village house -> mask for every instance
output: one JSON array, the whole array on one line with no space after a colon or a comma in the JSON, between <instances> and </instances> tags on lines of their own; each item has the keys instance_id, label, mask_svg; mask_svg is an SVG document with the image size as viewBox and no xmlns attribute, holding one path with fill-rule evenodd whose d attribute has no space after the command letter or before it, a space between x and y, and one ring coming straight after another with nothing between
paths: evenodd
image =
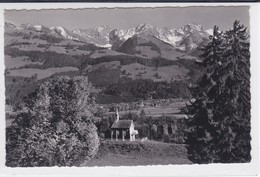
<instances>
[{"instance_id":1,"label":"village house","mask_svg":"<svg viewBox=\"0 0 260 177\"><path fill-rule=\"evenodd\" d=\"M116 109L116 119L114 123L112 124L111 129L111 140L128 140L132 141L135 140L135 136L139 133L138 132L137 130L134 130L134 124L133 120L120 120L119 117L118 109Z\"/></svg>"}]
</instances>

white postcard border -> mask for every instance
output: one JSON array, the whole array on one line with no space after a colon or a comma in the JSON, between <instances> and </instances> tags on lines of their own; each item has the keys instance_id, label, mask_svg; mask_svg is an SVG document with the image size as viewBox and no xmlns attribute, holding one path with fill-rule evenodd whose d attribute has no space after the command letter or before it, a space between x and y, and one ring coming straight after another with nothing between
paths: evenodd
<instances>
[{"instance_id":1,"label":"white postcard border","mask_svg":"<svg viewBox=\"0 0 260 177\"><path fill-rule=\"evenodd\" d=\"M0 63L0 95L1 99L0 106L0 170L0 176L10 176L14 175L21 176L76 176L106 176L110 177L123 176L190 176L241 176L256 175L259 171L259 132L258 127L260 127L257 119L260 115L260 96L259 91L260 85L259 80L260 74L259 70L260 62L259 47L260 45L259 40L260 22L260 4L244 3L174 3L7 3L5 4L1 4L0 9L0 54L1 58ZM99 8L128 7L169 7L204 6L232 6L234 5L239 6L250 5L250 16L251 54L251 90L252 98L251 102L252 106L251 112L252 118L252 126L251 130L252 142L252 160L250 163L242 164L220 164L198 165L171 165L161 166L163 165L149 166L123 167L44 167L22 168L15 168L5 167L5 104L4 65L4 17L4 9L35 9L78 8Z\"/></svg>"}]
</instances>

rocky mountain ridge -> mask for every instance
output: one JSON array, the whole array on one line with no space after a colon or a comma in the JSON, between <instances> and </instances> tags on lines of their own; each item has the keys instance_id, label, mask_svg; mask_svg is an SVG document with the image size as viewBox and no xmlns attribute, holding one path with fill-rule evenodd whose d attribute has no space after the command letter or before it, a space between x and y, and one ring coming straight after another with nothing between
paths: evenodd
<instances>
[{"instance_id":1,"label":"rocky mountain ridge","mask_svg":"<svg viewBox=\"0 0 260 177\"><path fill-rule=\"evenodd\" d=\"M128 39L138 34L147 35L153 36L171 45L177 49L184 52L189 54L193 54L196 49L201 46L208 42L208 38L212 31L211 29L205 30L201 25L193 24L188 24L183 27L179 28L168 27L158 28L153 26L149 24L140 24L133 28L125 29L113 29L107 26L100 26L96 28L80 29L76 29L71 31L63 27L58 26L54 26L50 28L40 25L24 24L16 26L16 25L10 23L6 23L5 26L6 29L26 30L33 30L37 32L46 33L61 37L67 39L72 40L81 41L94 44L98 46L109 48L116 50Z\"/></svg>"}]
</instances>

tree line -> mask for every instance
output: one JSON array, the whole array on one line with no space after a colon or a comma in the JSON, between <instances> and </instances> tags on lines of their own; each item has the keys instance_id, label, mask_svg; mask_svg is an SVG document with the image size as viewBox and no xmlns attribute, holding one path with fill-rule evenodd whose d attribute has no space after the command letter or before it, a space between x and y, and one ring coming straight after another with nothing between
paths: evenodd
<instances>
[{"instance_id":1,"label":"tree line","mask_svg":"<svg viewBox=\"0 0 260 177\"><path fill-rule=\"evenodd\" d=\"M118 96L125 102L131 102L150 99L157 99L178 98L190 98L190 93L187 84L179 81L175 81L169 82L165 81L155 82L153 80L149 79L139 79L135 80L129 79L121 79L121 80L114 84L112 84L105 88L102 92L103 93L109 95Z\"/></svg>"}]
</instances>

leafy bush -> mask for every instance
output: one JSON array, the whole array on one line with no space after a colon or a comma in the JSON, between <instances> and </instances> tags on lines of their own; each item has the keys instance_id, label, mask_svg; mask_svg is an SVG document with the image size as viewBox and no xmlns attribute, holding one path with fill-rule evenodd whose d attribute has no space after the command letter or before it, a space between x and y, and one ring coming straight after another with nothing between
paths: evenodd
<instances>
[{"instance_id":1,"label":"leafy bush","mask_svg":"<svg viewBox=\"0 0 260 177\"><path fill-rule=\"evenodd\" d=\"M91 106L88 99L91 86L88 82L87 78L83 77L78 77L70 78L66 76L61 77L55 77L41 84L37 91L30 95L26 101L24 111L17 116L12 125L7 129L6 140L6 165L14 167L21 166L21 167L38 166L77 166L93 157L96 153L99 145L99 141L95 125L94 125L90 119L92 114L90 112Z\"/></svg>"},{"instance_id":2,"label":"leafy bush","mask_svg":"<svg viewBox=\"0 0 260 177\"><path fill-rule=\"evenodd\" d=\"M5 76L5 89L6 103L15 107L20 106L23 102L23 98L29 94L30 93L34 92L36 89L37 85L41 85L39 84L42 83L42 80L36 81L37 78L35 76L31 77L25 77L9 76Z\"/></svg>"}]
</instances>

